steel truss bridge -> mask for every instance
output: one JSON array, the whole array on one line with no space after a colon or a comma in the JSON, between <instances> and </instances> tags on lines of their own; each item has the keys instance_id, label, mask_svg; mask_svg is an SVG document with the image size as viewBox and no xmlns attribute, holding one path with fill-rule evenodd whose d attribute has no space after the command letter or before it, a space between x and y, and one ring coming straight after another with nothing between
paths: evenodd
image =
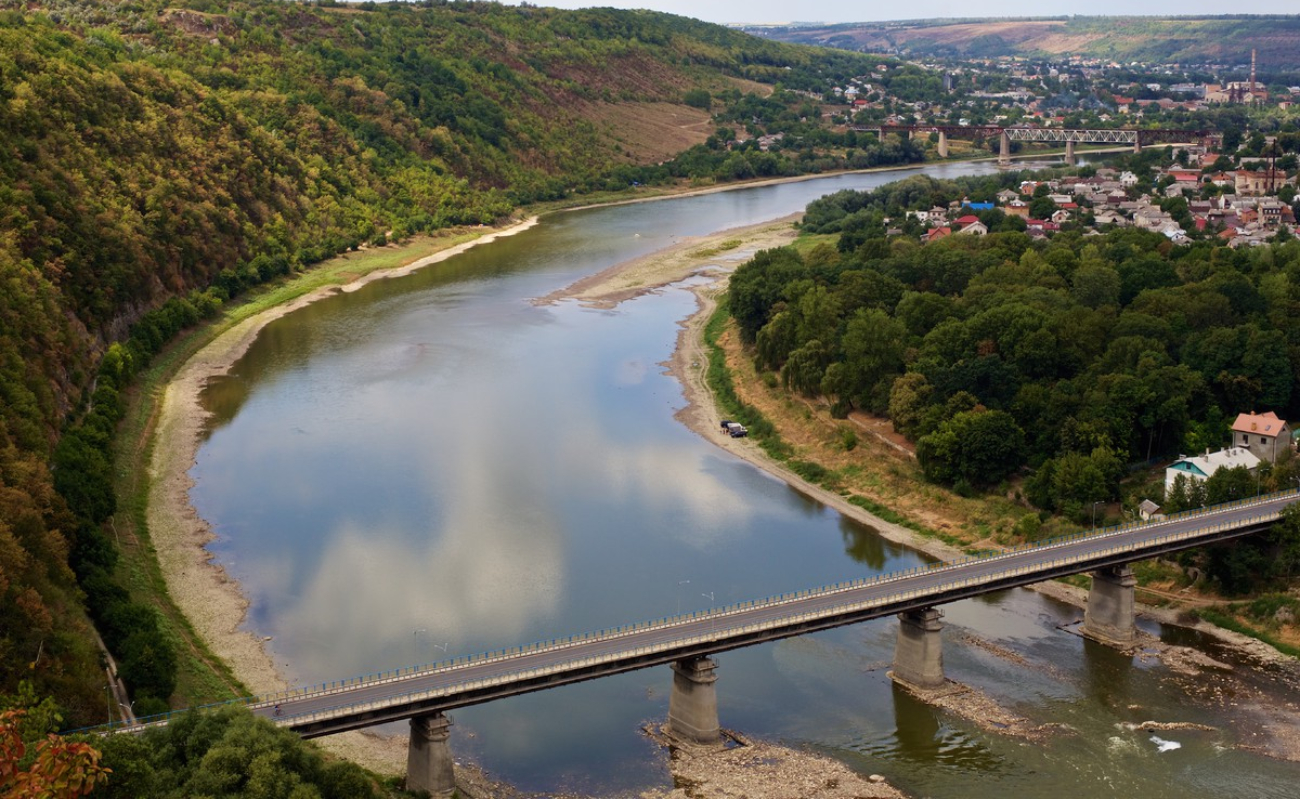
<instances>
[{"instance_id":1,"label":"steel truss bridge","mask_svg":"<svg viewBox=\"0 0 1300 800\"><path fill-rule=\"evenodd\" d=\"M947 137L965 140L1006 135L1008 141L1056 143L1102 143L1141 146L1164 142L1184 142L1204 140L1214 135L1213 131L1164 129L1078 129L983 125L962 126L917 124L906 125L850 126L853 131L864 132L909 134L937 132Z\"/></svg>"}]
</instances>

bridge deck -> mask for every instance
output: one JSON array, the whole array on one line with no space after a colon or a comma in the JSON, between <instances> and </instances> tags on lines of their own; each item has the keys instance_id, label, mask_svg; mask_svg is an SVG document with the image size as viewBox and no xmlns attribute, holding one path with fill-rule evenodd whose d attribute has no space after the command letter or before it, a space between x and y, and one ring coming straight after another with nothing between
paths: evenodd
<instances>
[{"instance_id":1,"label":"bridge deck","mask_svg":"<svg viewBox=\"0 0 1300 800\"><path fill-rule=\"evenodd\" d=\"M1116 527L1062 541L865 579L577 636L452 660L430 666L284 692L244 701L256 711L311 738L627 671L845 625L1067 575L1130 562L1267 529L1300 494L1291 492L1249 500L1148 524ZM282 715L274 715L275 704L281 704ZM140 730L143 726L115 728L119 730ZM144 724L166 724L165 718Z\"/></svg>"}]
</instances>

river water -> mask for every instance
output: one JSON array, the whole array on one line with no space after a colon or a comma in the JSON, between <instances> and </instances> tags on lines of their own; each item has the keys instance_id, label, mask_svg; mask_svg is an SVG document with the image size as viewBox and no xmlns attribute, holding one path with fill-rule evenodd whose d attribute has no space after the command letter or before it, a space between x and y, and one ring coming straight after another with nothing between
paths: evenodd
<instances>
[{"instance_id":1,"label":"river water","mask_svg":"<svg viewBox=\"0 0 1300 800\"><path fill-rule=\"evenodd\" d=\"M211 384L204 400L215 416L194 468L193 504L219 537L211 548L251 601L248 622L295 685L342 678L907 568L927 558L889 542L694 435L672 417L685 404L679 383L664 374L680 322L695 309L693 295L678 286L599 312L568 302L539 308L529 301L610 266L693 236L785 216L832 190L875 187L911 171L846 176L548 216L536 226L413 274L324 300L271 323L229 376ZM864 773L883 773L907 793L934 796L1280 796L1293 794L1300 769L1235 747L1220 710L1186 691L1185 682L1153 660L1126 657L1060 629L1080 612L1023 589L946 606L945 663L949 676L983 690L1016 713L1068 731L1039 745L988 733L895 691L887 677L897 623L886 619L720 655L717 687L722 724L751 736L817 749ZM666 717L671 671L661 667L456 711L452 749L527 794L634 795L669 781L664 754L638 731L642 723ZM1216 732L1146 733L1130 726L1147 719L1210 723ZM979 173L988 165L927 167L936 177Z\"/></svg>"}]
</instances>

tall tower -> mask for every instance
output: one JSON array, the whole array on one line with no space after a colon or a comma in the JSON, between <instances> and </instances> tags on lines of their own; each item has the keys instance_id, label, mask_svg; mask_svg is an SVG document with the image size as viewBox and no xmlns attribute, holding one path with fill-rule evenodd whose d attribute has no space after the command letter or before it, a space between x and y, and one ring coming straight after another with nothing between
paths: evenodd
<instances>
[{"instance_id":1,"label":"tall tower","mask_svg":"<svg viewBox=\"0 0 1300 800\"><path fill-rule=\"evenodd\" d=\"M1251 102L1254 100L1256 88L1256 49L1252 48L1252 54L1249 89Z\"/></svg>"}]
</instances>

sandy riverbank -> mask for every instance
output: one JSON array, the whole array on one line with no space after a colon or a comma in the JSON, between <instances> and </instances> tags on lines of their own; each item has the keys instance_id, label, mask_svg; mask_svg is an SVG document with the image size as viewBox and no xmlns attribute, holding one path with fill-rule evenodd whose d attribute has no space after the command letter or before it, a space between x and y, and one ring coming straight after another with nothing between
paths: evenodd
<instances>
[{"instance_id":1,"label":"sandy riverbank","mask_svg":"<svg viewBox=\"0 0 1300 800\"><path fill-rule=\"evenodd\" d=\"M532 218L395 268L372 272L344 285L323 288L249 318L227 330L188 360L165 388L159 407L153 443L147 515L148 530L171 597L212 651L225 661L244 685L257 694L286 688L286 679L270 658L263 641L241 627L249 604L237 584L213 559L206 547L215 535L190 504L189 491L194 483L190 477L208 415L199 402L207 381L229 371L268 323L331 294L354 291L372 281L405 275L456 255L468 248L525 230L537 222ZM323 747L370 768L390 775L405 769L406 743L377 736L354 733L322 739Z\"/></svg>"}]
</instances>

